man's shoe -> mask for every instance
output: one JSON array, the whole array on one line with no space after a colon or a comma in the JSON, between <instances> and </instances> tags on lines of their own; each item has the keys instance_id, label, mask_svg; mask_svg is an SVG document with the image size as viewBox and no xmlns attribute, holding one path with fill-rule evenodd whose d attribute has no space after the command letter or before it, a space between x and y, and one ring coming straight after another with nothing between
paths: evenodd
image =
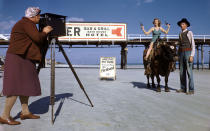
<instances>
[{"instance_id":1,"label":"man's shoe","mask_svg":"<svg viewBox=\"0 0 210 131\"><path fill-rule=\"evenodd\" d=\"M3 124L14 125L18 125L22 124L18 121L13 120L10 116L7 120L6 118L6 120L0 117L0 123Z\"/></svg>"},{"instance_id":2,"label":"man's shoe","mask_svg":"<svg viewBox=\"0 0 210 131\"><path fill-rule=\"evenodd\" d=\"M193 95L194 93L194 91L190 91L185 94L189 95Z\"/></svg>"},{"instance_id":3,"label":"man's shoe","mask_svg":"<svg viewBox=\"0 0 210 131\"><path fill-rule=\"evenodd\" d=\"M35 115L31 113L27 114L22 114L21 112L20 116L21 120L30 119L40 119L40 116Z\"/></svg>"},{"instance_id":4,"label":"man's shoe","mask_svg":"<svg viewBox=\"0 0 210 131\"><path fill-rule=\"evenodd\" d=\"M186 90L182 89L180 89L175 91L178 93L186 93Z\"/></svg>"}]
</instances>

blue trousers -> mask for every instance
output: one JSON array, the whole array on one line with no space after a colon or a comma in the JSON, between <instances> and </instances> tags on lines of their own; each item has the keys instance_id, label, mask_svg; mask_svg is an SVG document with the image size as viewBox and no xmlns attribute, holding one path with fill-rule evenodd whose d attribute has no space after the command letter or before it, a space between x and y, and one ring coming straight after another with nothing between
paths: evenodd
<instances>
[{"instance_id":1,"label":"blue trousers","mask_svg":"<svg viewBox=\"0 0 210 131\"><path fill-rule=\"evenodd\" d=\"M186 74L188 75L189 83L189 91L194 91L194 82L193 77L192 64L194 63L190 62L189 63L189 58L191 54L191 51L183 51L185 52L181 52L179 53L180 65L180 83L181 89L186 90L187 88Z\"/></svg>"}]
</instances>

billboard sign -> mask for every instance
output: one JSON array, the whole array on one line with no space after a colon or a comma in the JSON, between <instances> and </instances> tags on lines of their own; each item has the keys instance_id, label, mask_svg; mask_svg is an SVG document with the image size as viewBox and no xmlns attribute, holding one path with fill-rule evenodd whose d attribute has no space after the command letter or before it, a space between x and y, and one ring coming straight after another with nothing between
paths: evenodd
<instances>
[{"instance_id":1,"label":"billboard sign","mask_svg":"<svg viewBox=\"0 0 210 131\"><path fill-rule=\"evenodd\" d=\"M127 25L124 23L66 23L66 36L59 37L59 41L65 41L63 42L74 41L72 42L77 41L126 41L127 39Z\"/></svg>"}]
</instances>

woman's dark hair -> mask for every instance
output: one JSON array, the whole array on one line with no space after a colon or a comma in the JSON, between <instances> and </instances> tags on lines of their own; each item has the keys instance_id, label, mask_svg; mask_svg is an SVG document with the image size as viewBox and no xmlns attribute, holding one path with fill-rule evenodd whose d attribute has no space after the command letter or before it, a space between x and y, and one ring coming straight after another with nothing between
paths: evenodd
<instances>
[{"instance_id":1,"label":"woman's dark hair","mask_svg":"<svg viewBox=\"0 0 210 131\"><path fill-rule=\"evenodd\" d=\"M158 20L158 26L160 27L161 26L161 22L160 19L156 18L153 20L153 25L155 22L155 20Z\"/></svg>"}]
</instances>

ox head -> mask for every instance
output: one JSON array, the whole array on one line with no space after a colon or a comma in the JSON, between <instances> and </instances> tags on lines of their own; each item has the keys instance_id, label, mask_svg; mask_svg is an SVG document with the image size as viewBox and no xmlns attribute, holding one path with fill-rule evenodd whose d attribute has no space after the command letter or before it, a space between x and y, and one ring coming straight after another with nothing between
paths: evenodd
<instances>
[{"instance_id":1,"label":"ox head","mask_svg":"<svg viewBox=\"0 0 210 131\"><path fill-rule=\"evenodd\" d=\"M159 48L161 48L161 54L169 59L171 60L169 61L177 61L177 51L176 44L174 43L167 42L163 42L161 43Z\"/></svg>"},{"instance_id":2,"label":"ox head","mask_svg":"<svg viewBox=\"0 0 210 131\"><path fill-rule=\"evenodd\" d=\"M176 56L177 55L177 51L176 44L174 43L168 43L167 46L168 46L168 50L174 55L172 56Z\"/></svg>"}]
</instances>

